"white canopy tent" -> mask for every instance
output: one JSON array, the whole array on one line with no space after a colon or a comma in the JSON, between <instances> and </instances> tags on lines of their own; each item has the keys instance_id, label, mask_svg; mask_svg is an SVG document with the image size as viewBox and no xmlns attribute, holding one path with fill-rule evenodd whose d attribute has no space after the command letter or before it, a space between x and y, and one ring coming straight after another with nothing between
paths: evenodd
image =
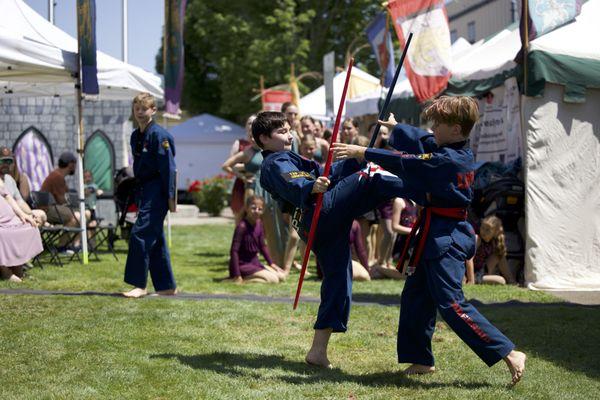
<instances>
[{"instance_id":1,"label":"white canopy tent","mask_svg":"<svg viewBox=\"0 0 600 400\"><path fill-rule=\"evenodd\" d=\"M21 0L0 0L0 74L0 96L72 96L74 92L74 74L77 68L77 40L50 23ZM97 55L98 81L100 88L100 99L110 100L131 99L135 93L142 91L149 92L159 99L163 97L160 77L135 66L125 63L98 50Z\"/></svg>"},{"instance_id":2,"label":"white canopy tent","mask_svg":"<svg viewBox=\"0 0 600 400\"><path fill-rule=\"evenodd\" d=\"M326 121L330 119L326 112L325 86L321 85L317 89L301 98L299 106L301 115L309 115L315 118ZM363 71L355 66L352 70L347 96L350 99L365 93L371 92L379 87L380 81L379 79ZM337 110L340 102L345 80L346 72L344 71L335 75L333 82L334 103L333 118L337 114Z\"/></svg>"}]
</instances>

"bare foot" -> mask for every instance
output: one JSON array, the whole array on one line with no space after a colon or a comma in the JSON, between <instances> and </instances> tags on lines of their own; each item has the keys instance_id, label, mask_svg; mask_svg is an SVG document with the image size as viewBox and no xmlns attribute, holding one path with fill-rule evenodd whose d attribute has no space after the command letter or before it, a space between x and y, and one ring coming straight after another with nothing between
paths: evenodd
<instances>
[{"instance_id":1,"label":"bare foot","mask_svg":"<svg viewBox=\"0 0 600 400\"><path fill-rule=\"evenodd\" d=\"M402 372L406 375L427 374L433 373L435 372L435 368L434 366L430 366L418 364L413 364L407 368Z\"/></svg>"},{"instance_id":2,"label":"bare foot","mask_svg":"<svg viewBox=\"0 0 600 400\"><path fill-rule=\"evenodd\" d=\"M522 379L525 369L526 355L521 352L513 350L504 359L510 371L512 377L511 380L511 385L515 385Z\"/></svg>"},{"instance_id":3,"label":"bare foot","mask_svg":"<svg viewBox=\"0 0 600 400\"><path fill-rule=\"evenodd\" d=\"M175 289L170 289L166 290L156 291L156 294L160 296L173 296L177 294L178 293L177 288L173 288Z\"/></svg>"},{"instance_id":4,"label":"bare foot","mask_svg":"<svg viewBox=\"0 0 600 400\"><path fill-rule=\"evenodd\" d=\"M307 355L305 358L306 363L313 366L316 366L328 369L332 369L333 368L326 355L318 354L318 353L311 350Z\"/></svg>"},{"instance_id":5,"label":"bare foot","mask_svg":"<svg viewBox=\"0 0 600 400\"><path fill-rule=\"evenodd\" d=\"M139 298L143 297L147 295L147 290L145 289L139 288L135 288L127 292L123 292L122 294L124 297L131 298Z\"/></svg>"},{"instance_id":6,"label":"bare foot","mask_svg":"<svg viewBox=\"0 0 600 400\"><path fill-rule=\"evenodd\" d=\"M18 275L12 274L8 279L10 282L21 283L22 281L22 279L17 276Z\"/></svg>"}]
</instances>

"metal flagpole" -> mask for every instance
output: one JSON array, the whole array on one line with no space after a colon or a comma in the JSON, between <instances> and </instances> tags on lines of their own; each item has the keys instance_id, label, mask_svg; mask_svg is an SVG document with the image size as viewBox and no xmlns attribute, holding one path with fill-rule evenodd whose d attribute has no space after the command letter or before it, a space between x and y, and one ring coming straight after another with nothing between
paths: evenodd
<instances>
[{"instance_id":1,"label":"metal flagpole","mask_svg":"<svg viewBox=\"0 0 600 400\"><path fill-rule=\"evenodd\" d=\"M78 158L77 166L78 170L78 179L80 211L80 228L82 229L81 238L81 242L84 266L89 263L88 256L87 225L85 211L84 186L83 175L83 160L84 138L84 132L82 99L80 57L78 57L78 64L79 64L75 94L76 98L78 113L78 146L77 150Z\"/></svg>"}]
</instances>

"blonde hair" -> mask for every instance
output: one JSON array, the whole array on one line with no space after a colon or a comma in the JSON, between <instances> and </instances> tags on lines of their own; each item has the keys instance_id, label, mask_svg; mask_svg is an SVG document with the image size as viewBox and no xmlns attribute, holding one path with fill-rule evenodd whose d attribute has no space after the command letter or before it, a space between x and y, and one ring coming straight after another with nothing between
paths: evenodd
<instances>
[{"instance_id":1,"label":"blonde hair","mask_svg":"<svg viewBox=\"0 0 600 400\"><path fill-rule=\"evenodd\" d=\"M452 97L448 96L442 96L434 100L425 108L421 116L425 120L437 123L442 123L451 125L456 124L460 126L463 137L468 138L473 127L479 118L479 109L477 101L471 97L463 96Z\"/></svg>"},{"instance_id":2,"label":"blonde hair","mask_svg":"<svg viewBox=\"0 0 600 400\"><path fill-rule=\"evenodd\" d=\"M313 134L305 134L301 140L301 145L306 145L313 144L315 147L317 144L316 140Z\"/></svg>"},{"instance_id":3,"label":"blonde hair","mask_svg":"<svg viewBox=\"0 0 600 400\"><path fill-rule=\"evenodd\" d=\"M152 108L156 108L156 101L153 95L147 92L141 92L138 94L133 98L132 105L139 104L145 107Z\"/></svg>"},{"instance_id":4,"label":"blonde hair","mask_svg":"<svg viewBox=\"0 0 600 400\"><path fill-rule=\"evenodd\" d=\"M492 228L495 234L492 240L494 247L494 253L498 256L505 257L507 253L505 238L502 221L497 217L492 215L487 217L482 220L481 225L486 225Z\"/></svg>"},{"instance_id":5,"label":"blonde hair","mask_svg":"<svg viewBox=\"0 0 600 400\"><path fill-rule=\"evenodd\" d=\"M357 135L353 140L353 143L351 144L355 144L361 146L366 147L368 146L370 141L369 140L367 137L361 135Z\"/></svg>"}]
</instances>

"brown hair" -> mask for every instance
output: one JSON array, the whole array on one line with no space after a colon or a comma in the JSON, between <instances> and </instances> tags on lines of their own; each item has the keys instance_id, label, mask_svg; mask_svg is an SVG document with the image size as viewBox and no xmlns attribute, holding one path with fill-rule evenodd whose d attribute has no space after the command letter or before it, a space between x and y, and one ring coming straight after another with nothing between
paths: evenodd
<instances>
[{"instance_id":1,"label":"brown hair","mask_svg":"<svg viewBox=\"0 0 600 400\"><path fill-rule=\"evenodd\" d=\"M507 253L502 221L496 216L492 215L487 217L482 220L481 225L486 225L491 227L495 233L495 235L491 242L494 244L494 253L498 256L505 257Z\"/></svg>"},{"instance_id":2,"label":"brown hair","mask_svg":"<svg viewBox=\"0 0 600 400\"><path fill-rule=\"evenodd\" d=\"M141 92L133 98L132 105L139 104L149 108L156 108L156 101L153 95L147 92Z\"/></svg>"},{"instance_id":3,"label":"brown hair","mask_svg":"<svg viewBox=\"0 0 600 400\"><path fill-rule=\"evenodd\" d=\"M315 137L313 134L305 134L301 140L301 145L305 145L310 143L315 145L316 147L317 143Z\"/></svg>"},{"instance_id":4,"label":"brown hair","mask_svg":"<svg viewBox=\"0 0 600 400\"><path fill-rule=\"evenodd\" d=\"M468 138L473 127L479 118L479 109L477 101L471 97L463 96L454 97L446 96L442 96L434 100L425 108L422 114L422 119L436 123L442 123L451 125L456 124L460 126L463 137Z\"/></svg>"},{"instance_id":5,"label":"brown hair","mask_svg":"<svg viewBox=\"0 0 600 400\"><path fill-rule=\"evenodd\" d=\"M268 137L271 137L273 131L282 127L288 122L285 116L282 112L270 111L264 111L259 113L258 113L255 119L252 124L252 133L254 140L259 147L263 149L263 144L260 139L260 135L264 135Z\"/></svg>"}]
</instances>

